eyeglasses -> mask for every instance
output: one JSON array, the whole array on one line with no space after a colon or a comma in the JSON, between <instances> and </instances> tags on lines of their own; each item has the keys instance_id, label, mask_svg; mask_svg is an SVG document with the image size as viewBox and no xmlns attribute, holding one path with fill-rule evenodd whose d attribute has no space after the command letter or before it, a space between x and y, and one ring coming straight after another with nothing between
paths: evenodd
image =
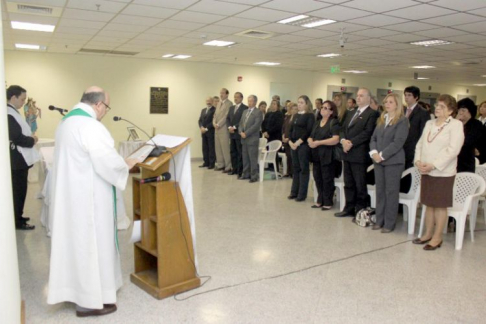
<instances>
[{"instance_id":1,"label":"eyeglasses","mask_svg":"<svg viewBox=\"0 0 486 324\"><path fill-rule=\"evenodd\" d=\"M447 106L443 104L435 103L434 106L437 110L437 108L443 109L446 109L447 107Z\"/></svg>"},{"instance_id":2,"label":"eyeglasses","mask_svg":"<svg viewBox=\"0 0 486 324\"><path fill-rule=\"evenodd\" d=\"M105 103L101 101L102 104L104 104L107 110L107 112L111 110L111 107L109 106Z\"/></svg>"},{"instance_id":3,"label":"eyeglasses","mask_svg":"<svg viewBox=\"0 0 486 324\"><path fill-rule=\"evenodd\" d=\"M330 107L323 107L320 109L325 110L332 111L334 110Z\"/></svg>"}]
</instances>

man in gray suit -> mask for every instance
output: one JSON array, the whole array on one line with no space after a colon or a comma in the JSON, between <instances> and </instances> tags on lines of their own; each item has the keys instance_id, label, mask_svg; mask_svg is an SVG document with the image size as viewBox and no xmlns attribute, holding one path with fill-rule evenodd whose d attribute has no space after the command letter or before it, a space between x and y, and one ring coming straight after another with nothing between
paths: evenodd
<instances>
[{"instance_id":1,"label":"man in gray suit","mask_svg":"<svg viewBox=\"0 0 486 324\"><path fill-rule=\"evenodd\" d=\"M223 171L223 173L227 173L231 172L231 159L230 152L229 131L226 122L229 109L233 104L228 98L229 91L225 88L222 88L220 92L221 100L216 107L216 110L213 117L213 123L215 130L215 144L217 165L214 170L217 171Z\"/></svg>"},{"instance_id":2,"label":"man in gray suit","mask_svg":"<svg viewBox=\"0 0 486 324\"><path fill-rule=\"evenodd\" d=\"M259 145L259 134L263 118L262 113L255 107L258 100L257 96L251 94L248 98L248 109L244 111L243 115L240 121L239 128L239 132L241 137L243 161L243 172L242 176L237 178L240 180L250 179L249 183L258 182L258 161L259 153L258 149Z\"/></svg>"}]
</instances>

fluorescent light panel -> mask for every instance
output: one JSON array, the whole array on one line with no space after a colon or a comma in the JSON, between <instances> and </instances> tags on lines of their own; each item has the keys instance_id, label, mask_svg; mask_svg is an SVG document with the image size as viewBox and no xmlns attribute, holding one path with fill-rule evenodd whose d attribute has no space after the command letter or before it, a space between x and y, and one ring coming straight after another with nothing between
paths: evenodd
<instances>
[{"instance_id":1,"label":"fluorescent light panel","mask_svg":"<svg viewBox=\"0 0 486 324\"><path fill-rule=\"evenodd\" d=\"M25 30L33 31L52 32L54 31L55 27L54 25L40 24L22 22L12 21L10 26L14 29Z\"/></svg>"},{"instance_id":2,"label":"fluorescent light panel","mask_svg":"<svg viewBox=\"0 0 486 324\"><path fill-rule=\"evenodd\" d=\"M18 43L14 46L18 49L23 49L40 50L45 50L46 48L47 47L38 45L30 44L20 44Z\"/></svg>"},{"instance_id":3,"label":"fluorescent light panel","mask_svg":"<svg viewBox=\"0 0 486 324\"><path fill-rule=\"evenodd\" d=\"M229 46L235 44L235 42L225 41L213 40L202 44L204 45L211 46L215 46L220 47Z\"/></svg>"},{"instance_id":4,"label":"fluorescent light panel","mask_svg":"<svg viewBox=\"0 0 486 324\"><path fill-rule=\"evenodd\" d=\"M432 46L445 45L452 44L452 42L445 41L441 40L427 40L423 41L412 42L409 44L421 46L427 46L425 47Z\"/></svg>"},{"instance_id":5,"label":"fluorescent light panel","mask_svg":"<svg viewBox=\"0 0 486 324\"><path fill-rule=\"evenodd\" d=\"M174 56L176 54L166 54L161 57L165 58L170 58Z\"/></svg>"},{"instance_id":6,"label":"fluorescent light panel","mask_svg":"<svg viewBox=\"0 0 486 324\"><path fill-rule=\"evenodd\" d=\"M175 55L177 56L173 56L172 58L177 59L186 59L192 57L189 55Z\"/></svg>"},{"instance_id":7,"label":"fluorescent light panel","mask_svg":"<svg viewBox=\"0 0 486 324\"><path fill-rule=\"evenodd\" d=\"M282 63L272 62L257 62L253 64L258 65L273 66L281 65L280 64Z\"/></svg>"},{"instance_id":8,"label":"fluorescent light panel","mask_svg":"<svg viewBox=\"0 0 486 324\"><path fill-rule=\"evenodd\" d=\"M482 87L486 86L486 84L474 84L472 85Z\"/></svg>"},{"instance_id":9,"label":"fluorescent light panel","mask_svg":"<svg viewBox=\"0 0 486 324\"><path fill-rule=\"evenodd\" d=\"M341 54L329 53L330 54L325 54L317 55L317 57L328 58L330 58L342 56Z\"/></svg>"},{"instance_id":10,"label":"fluorescent light panel","mask_svg":"<svg viewBox=\"0 0 486 324\"><path fill-rule=\"evenodd\" d=\"M423 65L421 66L413 66L410 68L421 69L431 69L436 68L435 66Z\"/></svg>"},{"instance_id":11,"label":"fluorescent light panel","mask_svg":"<svg viewBox=\"0 0 486 324\"><path fill-rule=\"evenodd\" d=\"M303 15L299 15L297 16L296 16L281 20L282 21L278 21L278 23L285 24L286 24L300 20L304 19L309 17L310 16Z\"/></svg>"},{"instance_id":12,"label":"fluorescent light panel","mask_svg":"<svg viewBox=\"0 0 486 324\"><path fill-rule=\"evenodd\" d=\"M430 78L422 77L418 77L417 80L427 80Z\"/></svg>"},{"instance_id":13,"label":"fluorescent light panel","mask_svg":"<svg viewBox=\"0 0 486 324\"><path fill-rule=\"evenodd\" d=\"M368 73L368 71L352 70L347 70L342 72L348 73L361 74Z\"/></svg>"},{"instance_id":14,"label":"fluorescent light panel","mask_svg":"<svg viewBox=\"0 0 486 324\"><path fill-rule=\"evenodd\" d=\"M320 20L313 22L301 25L302 27L311 28L320 26L330 24L337 22L336 21L328 19L322 19L324 20Z\"/></svg>"}]
</instances>

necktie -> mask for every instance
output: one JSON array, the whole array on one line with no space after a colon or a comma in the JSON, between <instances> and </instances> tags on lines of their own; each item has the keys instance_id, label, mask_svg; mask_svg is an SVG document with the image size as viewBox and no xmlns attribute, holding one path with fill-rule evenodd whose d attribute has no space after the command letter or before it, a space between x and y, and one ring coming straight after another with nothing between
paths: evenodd
<instances>
[{"instance_id":1,"label":"necktie","mask_svg":"<svg viewBox=\"0 0 486 324\"><path fill-rule=\"evenodd\" d=\"M246 130L246 125L249 118L253 110L253 108L249 110L248 111L248 112L245 119L244 126Z\"/></svg>"},{"instance_id":2,"label":"necktie","mask_svg":"<svg viewBox=\"0 0 486 324\"><path fill-rule=\"evenodd\" d=\"M411 108L407 108L406 117L408 118L410 115L412 111L412 109Z\"/></svg>"},{"instance_id":3,"label":"necktie","mask_svg":"<svg viewBox=\"0 0 486 324\"><path fill-rule=\"evenodd\" d=\"M360 114L360 110L358 109L353 117L350 122L348 126L348 127L352 125L355 120Z\"/></svg>"}]
</instances>

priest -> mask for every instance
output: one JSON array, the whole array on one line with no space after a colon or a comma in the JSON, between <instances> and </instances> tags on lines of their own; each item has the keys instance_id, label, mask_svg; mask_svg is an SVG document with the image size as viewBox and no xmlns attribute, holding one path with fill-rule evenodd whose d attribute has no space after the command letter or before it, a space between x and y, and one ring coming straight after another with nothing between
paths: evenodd
<instances>
[{"instance_id":1,"label":"priest","mask_svg":"<svg viewBox=\"0 0 486 324\"><path fill-rule=\"evenodd\" d=\"M124 190L128 176L128 170L135 165L136 161L123 159L114 148L114 140L101 121L109 110L110 97L103 89L94 86L87 89L83 94L80 102L63 118L56 132L55 161L53 171L51 211L53 220L48 303L72 302L76 304L76 316L81 317L105 315L116 311L116 293L122 284L122 279L117 231L116 189Z\"/></svg>"}]
</instances>

